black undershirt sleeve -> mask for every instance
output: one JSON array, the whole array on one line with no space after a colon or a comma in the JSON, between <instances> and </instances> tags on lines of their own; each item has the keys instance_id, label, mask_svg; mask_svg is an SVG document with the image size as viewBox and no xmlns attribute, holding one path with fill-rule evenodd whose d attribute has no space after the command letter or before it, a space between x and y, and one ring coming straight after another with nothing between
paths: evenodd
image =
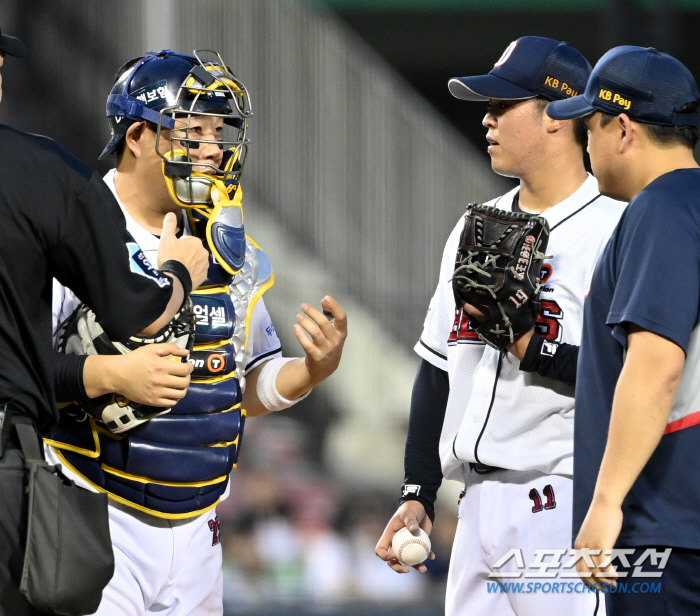
<instances>
[{"instance_id":1,"label":"black undershirt sleeve","mask_svg":"<svg viewBox=\"0 0 700 616\"><path fill-rule=\"evenodd\" d=\"M79 402L86 400L88 397L85 390L83 378L83 368L88 355L80 355L66 354L53 350L54 391L55 398L57 402L70 402L74 401Z\"/></svg>"},{"instance_id":2,"label":"black undershirt sleeve","mask_svg":"<svg viewBox=\"0 0 700 616\"><path fill-rule=\"evenodd\" d=\"M528 345L524 358L520 364L520 370L527 372L535 372L542 376L552 378L573 386L576 384L576 375L579 346L563 343L551 342L534 333Z\"/></svg>"},{"instance_id":3,"label":"black undershirt sleeve","mask_svg":"<svg viewBox=\"0 0 700 616\"><path fill-rule=\"evenodd\" d=\"M435 517L434 504L443 478L439 452L439 443L445 415L449 393L449 385L448 374L425 360L422 360L417 371L412 393L408 431L404 461L405 477L399 504L409 500L416 500L422 503L432 522Z\"/></svg>"}]
</instances>

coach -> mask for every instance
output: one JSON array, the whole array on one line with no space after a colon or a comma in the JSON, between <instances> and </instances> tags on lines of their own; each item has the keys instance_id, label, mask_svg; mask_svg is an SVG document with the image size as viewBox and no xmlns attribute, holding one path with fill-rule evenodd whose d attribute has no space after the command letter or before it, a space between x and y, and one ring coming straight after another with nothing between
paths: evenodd
<instances>
[{"instance_id":1,"label":"coach","mask_svg":"<svg viewBox=\"0 0 700 616\"><path fill-rule=\"evenodd\" d=\"M578 531L575 547L595 549L628 548L625 559L615 558L618 579L633 585L635 575L659 576L661 592L647 595L619 592L607 594L608 615L647 614L683 615L700 613L700 474L697 469L700 440L700 215L700 171L692 153L698 138L697 106L700 95L693 75L677 60L652 48L625 46L608 51L595 66L583 95L547 106L550 117L564 120L586 115L591 163L602 193L630 202L598 263L585 305L584 326L577 373L574 470L574 535ZM601 557L594 557L598 583L611 567L601 565Z\"/></svg>"},{"instance_id":2,"label":"coach","mask_svg":"<svg viewBox=\"0 0 700 616\"><path fill-rule=\"evenodd\" d=\"M104 329L114 338L124 338L140 332L155 333L171 320L190 288L198 286L205 279L208 254L197 238L175 239L175 217L166 219L159 258L163 271L151 267L140 252L127 250L128 237L123 215L111 192L95 173L48 138L31 135L0 124L0 401L0 611L0 616L20 616L38 614L19 593L25 527L23 495L24 472L22 455L15 440L11 417L22 416L31 419L41 434L53 426L58 418L53 395L51 328L52 277L76 291L80 299L90 304ZM21 57L27 52L21 40L0 33L0 67L6 55ZM163 274L166 270L174 272L173 277Z\"/></svg>"}]
</instances>

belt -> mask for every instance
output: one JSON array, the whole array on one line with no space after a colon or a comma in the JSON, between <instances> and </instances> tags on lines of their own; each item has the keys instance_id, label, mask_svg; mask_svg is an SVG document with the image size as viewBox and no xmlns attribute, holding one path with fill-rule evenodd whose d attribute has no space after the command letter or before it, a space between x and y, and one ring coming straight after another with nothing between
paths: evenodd
<instances>
[{"instance_id":1,"label":"belt","mask_svg":"<svg viewBox=\"0 0 700 616\"><path fill-rule=\"evenodd\" d=\"M21 415L12 409L11 400L0 402L0 460L3 456L6 449L22 449L19 438L12 426L13 417Z\"/></svg>"},{"instance_id":2,"label":"belt","mask_svg":"<svg viewBox=\"0 0 700 616\"><path fill-rule=\"evenodd\" d=\"M469 469L479 474L489 474L493 472L504 470L503 468L486 465L482 463L478 462L476 463L469 463Z\"/></svg>"}]
</instances>

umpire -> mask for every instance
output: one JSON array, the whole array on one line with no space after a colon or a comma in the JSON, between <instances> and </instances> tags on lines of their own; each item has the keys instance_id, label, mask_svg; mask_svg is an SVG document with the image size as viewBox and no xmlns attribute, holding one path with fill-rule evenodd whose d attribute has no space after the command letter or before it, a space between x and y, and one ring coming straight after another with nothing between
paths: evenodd
<instances>
[{"instance_id":1,"label":"umpire","mask_svg":"<svg viewBox=\"0 0 700 616\"><path fill-rule=\"evenodd\" d=\"M130 251L124 216L108 188L91 169L70 155L52 140L0 125L0 401L0 591L0 616L39 615L19 592L26 529L25 476L22 453L18 448L11 418L19 415L30 419L41 434L56 424L58 416L53 393L51 329L52 278L75 290L80 299L92 306L108 336L122 339L138 333L153 334L170 321L192 286L197 287L205 279L208 255L197 238L175 238L175 217L166 218L159 255L160 271L151 266L135 245ZM27 53L23 42L0 32L0 67L6 55L21 57Z\"/></svg>"}]
</instances>

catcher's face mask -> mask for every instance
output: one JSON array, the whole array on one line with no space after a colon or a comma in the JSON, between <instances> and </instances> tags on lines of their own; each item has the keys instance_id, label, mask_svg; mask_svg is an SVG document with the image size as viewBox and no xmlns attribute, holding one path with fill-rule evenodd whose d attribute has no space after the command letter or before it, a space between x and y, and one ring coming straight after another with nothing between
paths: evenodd
<instances>
[{"instance_id":1,"label":"catcher's face mask","mask_svg":"<svg viewBox=\"0 0 700 616\"><path fill-rule=\"evenodd\" d=\"M200 52L194 51L197 61L178 89L176 104L167 106L160 110L156 141L156 151L163 160L163 173L171 198L182 207L211 206L212 179L229 180L238 180L243 170L249 141L247 137L247 119L251 116L249 95L246 88L226 67L220 55L215 52L207 52L215 55L218 62L201 60ZM222 150L221 155L211 155L212 146ZM173 127L167 140L163 129L169 126ZM195 165L199 161L206 165Z\"/></svg>"}]
</instances>

